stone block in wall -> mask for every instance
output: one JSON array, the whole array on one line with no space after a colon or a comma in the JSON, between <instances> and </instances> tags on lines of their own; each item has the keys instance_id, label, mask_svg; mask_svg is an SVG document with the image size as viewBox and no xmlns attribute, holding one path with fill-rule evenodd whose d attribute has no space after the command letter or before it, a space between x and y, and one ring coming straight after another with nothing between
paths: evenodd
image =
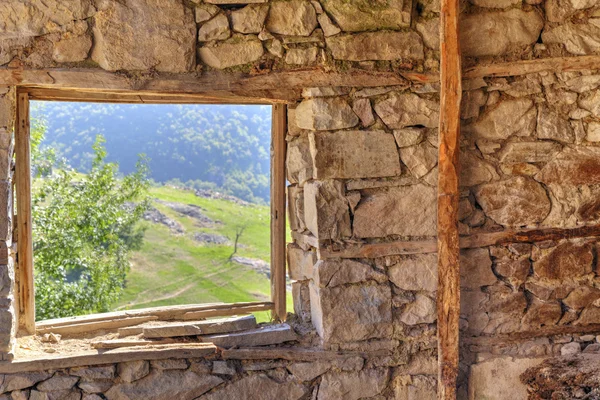
<instances>
[{"instance_id":1,"label":"stone block in wall","mask_svg":"<svg viewBox=\"0 0 600 400\"><path fill-rule=\"evenodd\" d=\"M407 186L393 187L384 190L370 189L362 191L363 198L354 211L353 232L354 236L361 238L367 238L384 237L392 235L411 236L433 236L437 234L436 217L436 189L423 184L416 184Z\"/></svg>"},{"instance_id":2,"label":"stone block in wall","mask_svg":"<svg viewBox=\"0 0 600 400\"><path fill-rule=\"evenodd\" d=\"M435 378L426 376L408 376L397 376L394 380L394 395L396 400L436 400L437 396L436 387L437 383Z\"/></svg>"},{"instance_id":3,"label":"stone block in wall","mask_svg":"<svg viewBox=\"0 0 600 400\"><path fill-rule=\"evenodd\" d=\"M294 309L294 313L299 316L301 320L307 322L311 320L311 313L310 294L309 283L306 281L297 281L292 283L292 296Z\"/></svg>"},{"instance_id":4,"label":"stone block in wall","mask_svg":"<svg viewBox=\"0 0 600 400\"><path fill-rule=\"evenodd\" d=\"M310 288L311 316L312 322L322 339L327 343L334 343L360 341L375 338L382 338L389 337L392 333L391 292L389 285L370 284L343 286L331 288L320 288L312 282Z\"/></svg>"},{"instance_id":5,"label":"stone block in wall","mask_svg":"<svg viewBox=\"0 0 600 400\"><path fill-rule=\"evenodd\" d=\"M386 0L379 2L375 5L364 6L359 2L348 2L344 0L324 0L322 3L325 10L335 21L343 31L350 32L357 32L387 29L396 30L410 26L413 0Z\"/></svg>"},{"instance_id":6,"label":"stone block in wall","mask_svg":"<svg viewBox=\"0 0 600 400\"><path fill-rule=\"evenodd\" d=\"M0 148L5 149L9 147L10 143L12 143L12 132L14 128L16 112L16 91L14 87L0 86Z\"/></svg>"},{"instance_id":7,"label":"stone block in wall","mask_svg":"<svg viewBox=\"0 0 600 400\"><path fill-rule=\"evenodd\" d=\"M538 39L544 25L543 19L538 10L526 11L514 8L506 11L475 13L467 15L461 18L460 28L460 41L462 54L469 57L494 56L503 55L515 49L535 43Z\"/></svg>"},{"instance_id":8,"label":"stone block in wall","mask_svg":"<svg viewBox=\"0 0 600 400\"><path fill-rule=\"evenodd\" d=\"M349 208L348 202L345 196L343 183L339 181L312 181L305 184L304 189L304 209L305 223L307 227L317 239L322 240L331 239L333 240L351 236Z\"/></svg>"},{"instance_id":9,"label":"stone block in wall","mask_svg":"<svg viewBox=\"0 0 600 400\"><path fill-rule=\"evenodd\" d=\"M355 400L366 398L371 398L381 393L387 386L389 379L389 370L385 368L367 369L357 372L337 372L331 371L323 375L318 393L317 400L332 400L336 399Z\"/></svg>"},{"instance_id":10,"label":"stone block in wall","mask_svg":"<svg viewBox=\"0 0 600 400\"><path fill-rule=\"evenodd\" d=\"M494 166L486 161L480 158L471 151L464 151L461 148L461 156L459 160L460 166L460 177L459 182L460 186L465 187L475 186L495 180L499 178L499 176Z\"/></svg>"},{"instance_id":11,"label":"stone block in wall","mask_svg":"<svg viewBox=\"0 0 600 400\"><path fill-rule=\"evenodd\" d=\"M123 2L110 1L102 2L94 18L94 45L91 58L104 69L109 71L124 70L144 70L155 69L162 72L187 72L193 69L195 63L196 27L192 10L180 2L174 3L161 0L127 0Z\"/></svg>"},{"instance_id":12,"label":"stone block in wall","mask_svg":"<svg viewBox=\"0 0 600 400\"><path fill-rule=\"evenodd\" d=\"M472 365L470 370L469 383L469 400L475 400L484 399L489 400L526 399L528 396L527 386L521 382L520 375L525 372L528 368L534 367L542 363L545 359L537 358L515 358L507 356L495 358Z\"/></svg>"},{"instance_id":13,"label":"stone block in wall","mask_svg":"<svg viewBox=\"0 0 600 400\"><path fill-rule=\"evenodd\" d=\"M564 143L575 143L575 133L567 118L560 115L556 112L551 110L547 107L541 106L538 112L537 127L537 135L538 139L546 139L553 140Z\"/></svg>"},{"instance_id":14,"label":"stone block in wall","mask_svg":"<svg viewBox=\"0 0 600 400\"><path fill-rule=\"evenodd\" d=\"M287 111L287 119L288 135L293 136L300 136L302 132L302 129L298 127L297 123L296 122L296 112L295 108L290 108L292 107L288 106Z\"/></svg>"},{"instance_id":15,"label":"stone block in wall","mask_svg":"<svg viewBox=\"0 0 600 400\"><path fill-rule=\"evenodd\" d=\"M592 264L594 260L594 256L591 244L577 244L569 242L565 242L553 248L541 250L541 254L534 259L533 267L534 275L538 279L559 281L581 278L593 272Z\"/></svg>"},{"instance_id":16,"label":"stone block in wall","mask_svg":"<svg viewBox=\"0 0 600 400\"><path fill-rule=\"evenodd\" d=\"M475 248L473 249L465 249L461 250L460 261L461 287L468 289L478 289L483 286L487 286L492 285L498 281L492 269L492 261L490 257L489 250L486 248Z\"/></svg>"},{"instance_id":17,"label":"stone block in wall","mask_svg":"<svg viewBox=\"0 0 600 400\"><path fill-rule=\"evenodd\" d=\"M15 317L13 312L12 297L8 297L1 300L2 307L0 309L0 353L11 353L12 351L15 331L14 323L15 321Z\"/></svg>"},{"instance_id":18,"label":"stone block in wall","mask_svg":"<svg viewBox=\"0 0 600 400\"><path fill-rule=\"evenodd\" d=\"M258 34L262 30L269 10L269 4L250 4L238 10L232 11L231 15L232 29L236 32L247 34L252 33Z\"/></svg>"},{"instance_id":19,"label":"stone block in wall","mask_svg":"<svg viewBox=\"0 0 600 400\"><path fill-rule=\"evenodd\" d=\"M202 47L198 51L198 56L203 63L213 68L222 69L251 63L261 58L264 53L262 42L255 35L247 35L240 37L235 36L223 42L209 43Z\"/></svg>"},{"instance_id":20,"label":"stone block in wall","mask_svg":"<svg viewBox=\"0 0 600 400\"><path fill-rule=\"evenodd\" d=\"M306 228L304 221L304 192L302 188L296 185L288 186L287 192L288 196L288 216L290 228L291 230L299 232L303 232Z\"/></svg>"},{"instance_id":21,"label":"stone block in wall","mask_svg":"<svg viewBox=\"0 0 600 400\"><path fill-rule=\"evenodd\" d=\"M372 282L380 284L387 283L388 279L385 273L374 268L368 264L353 260L347 259L342 259L338 260L319 260L314 266L312 279L316 287L328 287L330 288L350 284L355 284L359 283Z\"/></svg>"},{"instance_id":22,"label":"stone block in wall","mask_svg":"<svg viewBox=\"0 0 600 400\"><path fill-rule=\"evenodd\" d=\"M302 185L308 180L313 179L313 160L311 156L310 145L308 136L303 135L288 142L287 146L286 165L287 178L290 183L298 183Z\"/></svg>"},{"instance_id":23,"label":"stone block in wall","mask_svg":"<svg viewBox=\"0 0 600 400\"><path fill-rule=\"evenodd\" d=\"M475 122L465 129L466 132L472 132L476 139L504 140L513 135L520 136L530 136L533 132L536 126L537 109L535 107L532 100L525 98L520 98L501 101L488 110Z\"/></svg>"},{"instance_id":24,"label":"stone block in wall","mask_svg":"<svg viewBox=\"0 0 600 400\"><path fill-rule=\"evenodd\" d=\"M582 148L583 147L571 148L567 147L561 152L555 158L544 166L539 173L534 176L536 180L547 185L553 184L573 186L584 185L592 185L600 183L600 149L590 147Z\"/></svg>"},{"instance_id":25,"label":"stone block in wall","mask_svg":"<svg viewBox=\"0 0 600 400\"><path fill-rule=\"evenodd\" d=\"M195 398L205 393L211 389L223 383L222 379L216 376L210 375L200 375L191 371L177 370L153 370L150 374L139 380L129 383L128 382L118 383L111 387L105 394L106 398L112 399L149 398L160 400L166 400L178 398Z\"/></svg>"},{"instance_id":26,"label":"stone block in wall","mask_svg":"<svg viewBox=\"0 0 600 400\"><path fill-rule=\"evenodd\" d=\"M527 331L538 331L544 327L555 326L561 318L562 314L562 309L559 301L543 301L534 298L528 306L528 308L522 320L520 330Z\"/></svg>"},{"instance_id":27,"label":"stone block in wall","mask_svg":"<svg viewBox=\"0 0 600 400\"><path fill-rule=\"evenodd\" d=\"M373 178L400 175L401 171L399 158L395 143L394 136L383 131L339 131L335 132L321 132L309 134L310 150L314 167L314 175L315 179Z\"/></svg>"},{"instance_id":28,"label":"stone block in wall","mask_svg":"<svg viewBox=\"0 0 600 400\"><path fill-rule=\"evenodd\" d=\"M8 241L12 240L12 218L13 214L12 209L13 202L12 195L12 182L5 180L0 182L0 241Z\"/></svg>"},{"instance_id":29,"label":"stone block in wall","mask_svg":"<svg viewBox=\"0 0 600 400\"><path fill-rule=\"evenodd\" d=\"M593 21L596 19L591 19L586 23L574 23L570 22L547 29L542 34L542 42L545 44L562 44L569 53L576 55L585 55L597 53L600 49L600 28Z\"/></svg>"},{"instance_id":30,"label":"stone block in wall","mask_svg":"<svg viewBox=\"0 0 600 400\"><path fill-rule=\"evenodd\" d=\"M504 163L528 163L547 162L553 159L556 154L560 151L562 147L559 143L544 141L537 141L533 142L511 142L506 144L499 154L500 161Z\"/></svg>"},{"instance_id":31,"label":"stone block in wall","mask_svg":"<svg viewBox=\"0 0 600 400\"><path fill-rule=\"evenodd\" d=\"M9 296L13 293L13 288L15 279L15 275L14 262L12 257L7 258L7 264L0 265L0 298L5 298Z\"/></svg>"},{"instance_id":32,"label":"stone block in wall","mask_svg":"<svg viewBox=\"0 0 600 400\"><path fill-rule=\"evenodd\" d=\"M299 128L309 130L334 130L352 128L358 124L359 119L345 99L336 97L330 98L314 98L306 99L299 104L295 111L296 124Z\"/></svg>"},{"instance_id":33,"label":"stone block in wall","mask_svg":"<svg viewBox=\"0 0 600 400\"><path fill-rule=\"evenodd\" d=\"M436 302L433 298L422 293L416 293L414 301L406 305L399 318L400 321L407 325L429 324L435 322L437 318Z\"/></svg>"},{"instance_id":34,"label":"stone block in wall","mask_svg":"<svg viewBox=\"0 0 600 400\"><path fill-rule=\"evenodd\" d=\"M18 390L27 389L35 385L39 382L43 381L51 377L53 374L43 371L36 371L34 372L20 373L3 375L3 381L0 385L0 393L12 392Z\"/></svg>"},{"instance_id":35,"label":"stone block in wall","mask_svg":"<svg viewBox=\"0 0 600 400\"><path fill-rule=\"evenodd\" d=\"M438 159L438 150L428 142L426 141L414 146L400 148L399 152L401 160L407 167L412 175L416 178L420 178L426 175L437 165Z\"/></svg>"},{"instance_id":36,"label":"stone block in wall","mask_svg":"<svg viewBox=\"0 0 600 400\"><path fill-rule=\"evenodd\" d=\"M439 126L439 104L434 101L419 97L418 95L410 93L401 93L393 92L385 98L376 102L374 108L377 114L390 129L399 129L411 126L423 126L433 128Z\"/></svg>"},{"instance_id":37,"label":"stone block in wall","mask_svg":"<svg viewBox=\"0 0 600 400\"><path fill-rule=\"evenodd\" d=\"M389 279L394 285L404 290L417 291L428 291L433 292L437 290L437 271L437 254L416 254L414 255L401 256L398 262L388 268Z\"/></svg>"},{"instance_id":38,"label":"stone block in wall","mask_svg":"<svg viewBox=\"0 0 600 400\"><path fill-rule=\"evenodd\" d=\"M297 36L309 36L318 25L316 10L310 2L302 0L292 0L283 2L274 2L271 4L269 14L267 18L266 26L269 31L280 35Z\"/></svg>"},{"instance_id":39,"label":"stone block in wall","mask_svg":"<svg viewBox=\"0 0 600 400\"><path fill-rule=\"evenodd\" d=\"M334 59L339 60L357 61L386 60L424 60L423 40L416 32L410 31L380 31L378 32L367 32L363 33L339 35L328 37L326 39L327 48L331 51Z\"/></svg>"},{"instance_id":40,"label":"stone block in wall","mask_svg":"<svg viewBox=\"0 0 600 400\"><path fill-rule=\"evenodd\" d=\"M248 400L254 398L253 394L260 393L260 399L269 400L279 400L283 399L290 400L298 400L304 397L308 392L308 388L303 384L290 380L281 382L270 378L264 374L258 374L248 375L241 378L226 385L224 385L202 397L203 400L232 400L230 399Z\"/></svg>"},{"instance_id":41,"label":"stone block in wall","mask_svg":"<svg viewBox=\"0 0 600 400\"><path fill-rule=\"evenodd\" d=\"M205 42L215 40L226 40L231 36L231 32L229 26L229 20L225 14L220 13L213 18L207 21L201 25L198 31L198 35L197 40L200 42Z\"/></svg>"},{"instance_id":42,"label":"stone block in wall","mask_svg":"<svg viewBox=\"0 0 600 400\"><path fill-rule=\"evenodd\" d=\"M70 24L72 21L85 19L94 15L95 11L94 2L90 0L53 0L49 1L41 0L33 0L25 2L17 0L5 0L0 3L0 40L10 38L38 36L54 32L59 32L63 26Z\"/></svg>"},{"instance_id":43,"label":"stone block in wall","mask_svg":"<svg viewBox=\"0 0 600 400\"><path fill-rule=\"evenodd\" d=\"M530 178L519 176L505 180L482 185L475 189L475 195L478 202L487 216L491 218L496 222L507 227L518 227L538 224L544 220L550 212L551 206L550 200L546 191L539 183Z\"/></svg>"},{"instance_id":44,"label":"stone block in wall","mask_svg":"<svg viewBox=\"0 0 600 400\"><path fill-rule=\"evenodd\" d=\"M312 279L314 267L317 261L316 251L312 250L306 251L295 244L291 243L287 245L288 273L290 279L299 281Z\"/></svg>"}]
</instances>

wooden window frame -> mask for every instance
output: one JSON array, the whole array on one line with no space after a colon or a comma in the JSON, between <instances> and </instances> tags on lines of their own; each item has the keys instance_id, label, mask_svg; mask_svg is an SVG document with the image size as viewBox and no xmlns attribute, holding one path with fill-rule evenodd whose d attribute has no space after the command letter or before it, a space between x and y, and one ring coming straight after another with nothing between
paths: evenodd
<instances>
[{"instance_id":1,"label":"wooden window frame","mask_svg":"<svg viewBox=\"0 0 600 400\"><path fill-rule=\"evenodd\" d=\"M220 316L270 310L275 321L282 322L286 320L286 231L286 173L285 169L287 121L287 106L283 103L244 97L234 97L229 93L207 95L141 92L87 91L72 89L57 89L33 87L18 87L16 113L17 123L15 133L15 173L14 198L16 202L15 235L16 246L15 297L15 308L18 324L17 333L22 334L34 334L51 326L63 326L73 324L89 324L92 331L94 324L127 316L133 312L140 315L167 315L177 312L196 313L199 317ZM271 165L271 302L262 302L205 304L162 307L63 318L54 320L35 322L35 292L33 276L33 253L31 207L30 123L29 100L52 101L69 101L111 103L184 104L259 104L272 106Z\"/></svg>"}]
</instances>

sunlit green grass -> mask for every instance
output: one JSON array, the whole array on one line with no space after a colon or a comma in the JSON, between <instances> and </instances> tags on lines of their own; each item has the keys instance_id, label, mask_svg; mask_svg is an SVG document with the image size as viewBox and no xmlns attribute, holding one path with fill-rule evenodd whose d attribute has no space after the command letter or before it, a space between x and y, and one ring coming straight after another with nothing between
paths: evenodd
<instances>
[{"instance_id":1,"label":"sunlit green grass","mask_svg":"<svg viewBox=\"0 0 600 400\"><path fill-rule=\"evenodd\" d=\"M227 236L233 243L237 229L244 228L236 255L270 261L270 214L268 206L248 205L244 206L230 201L197 197L193 192L169 187L151 188L150 196L165 201L201 206L206 216L218 222L207 228L198 227L194 219L180 214L163 204L152 202L154 206L170 218L181 223L185 229L184 235L174 235L165 225L146 222L141 222L147 228L141 250L133 252L131 269L127 276L126 288L121 299L115 308L124 309L195 303L265 301L270 300L270 283L268 278L246 266L228 261L233 251L233 245L209 245L196 242L193 238L194 232L205 232ZM256 313L260 320L269 320L268 312ZM292 310L291 294L287 293L288 310Z\"/></svg>"}]
</instances>

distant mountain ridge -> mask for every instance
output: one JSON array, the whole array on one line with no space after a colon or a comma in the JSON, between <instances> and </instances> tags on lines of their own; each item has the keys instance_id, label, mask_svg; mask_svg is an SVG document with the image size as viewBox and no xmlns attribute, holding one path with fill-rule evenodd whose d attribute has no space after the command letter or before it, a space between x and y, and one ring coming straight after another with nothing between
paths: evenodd
<instances>
[{"instance_id":1,"label":"distant mountain ridge","mask_svg":"<svg viewBox=\"0 0 600 400\"><path fill-rule=\"evenodd\" d=\"M60 156L65 157L72 166L83 172L87 171L91 162L92 146L97 134L106 137L107 161L119 163L121 172L125 174L132 172L138 159L138 154L143 153L148 157L152 180L163 183L174 180L183 182L197 189L218 189L247 201L268 201L269 195L271 106L221 105L182 105L116 104L55 102L37 102L32 102L32 120L43 120L47 127L45 145L57 148Z\"/></svg>"}]
</instances>

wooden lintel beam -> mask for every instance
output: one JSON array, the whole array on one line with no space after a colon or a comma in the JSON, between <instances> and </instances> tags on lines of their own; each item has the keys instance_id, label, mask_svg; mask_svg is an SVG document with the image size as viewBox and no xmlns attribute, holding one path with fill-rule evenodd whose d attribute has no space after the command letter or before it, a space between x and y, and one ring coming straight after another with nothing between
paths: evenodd
<instances>
[{"instance_id":1,"label":"wooden lintel beam","mask_svg":"<svg viewBox=\"0 0 600 400\"><path fill-rule=\"evenodd\" d=\"M463 79L471 79L487 77L501 77L516 76L542 72L561 72L587 70L595 70L600 69L600 56L596 55L590 56L558 57L502 63L483 65L479 65L466 69L463 73Z\"/></svg>"},{"instance_id":2,"label":"wooden lintel beam","mask_svg":"<svg viewBox=\"0 0 600 400\"><path fill-rule=\"evenodd\" d=\"M459 192L459 154L460 106L462 93L461 60L459 41L459 0L441 0L440 27L441 46L440 51L440 119L439 130L437 236L438 260L437 319L438 354L438 384L437 397L441 400L455 400L459 362L460 275L459 263L460 253L458 224Z\"/></svg>"},{"instance_id":3,"label":"wooden lintel beam","mask_svg":"<svg viewBox=\"0 0 600 400\"><path fill-rule=\"evenodd\" d=\"M461 236L459 240L460 248L476 248L515 243L533 243L547 241L556 241L581 238L600 238L600 225L591 225L572 228L546 228L519 230L507 230L496 232L484 232ZM428 240L408 241L396 241L380 243L351 244L337 249L325 245L319 248L319 259L346 258L374 258L398 255L405 255L437 252L437 242L433 239ZM315 242L313 247L318 247Z\"/></svg>"}]
</instances>

